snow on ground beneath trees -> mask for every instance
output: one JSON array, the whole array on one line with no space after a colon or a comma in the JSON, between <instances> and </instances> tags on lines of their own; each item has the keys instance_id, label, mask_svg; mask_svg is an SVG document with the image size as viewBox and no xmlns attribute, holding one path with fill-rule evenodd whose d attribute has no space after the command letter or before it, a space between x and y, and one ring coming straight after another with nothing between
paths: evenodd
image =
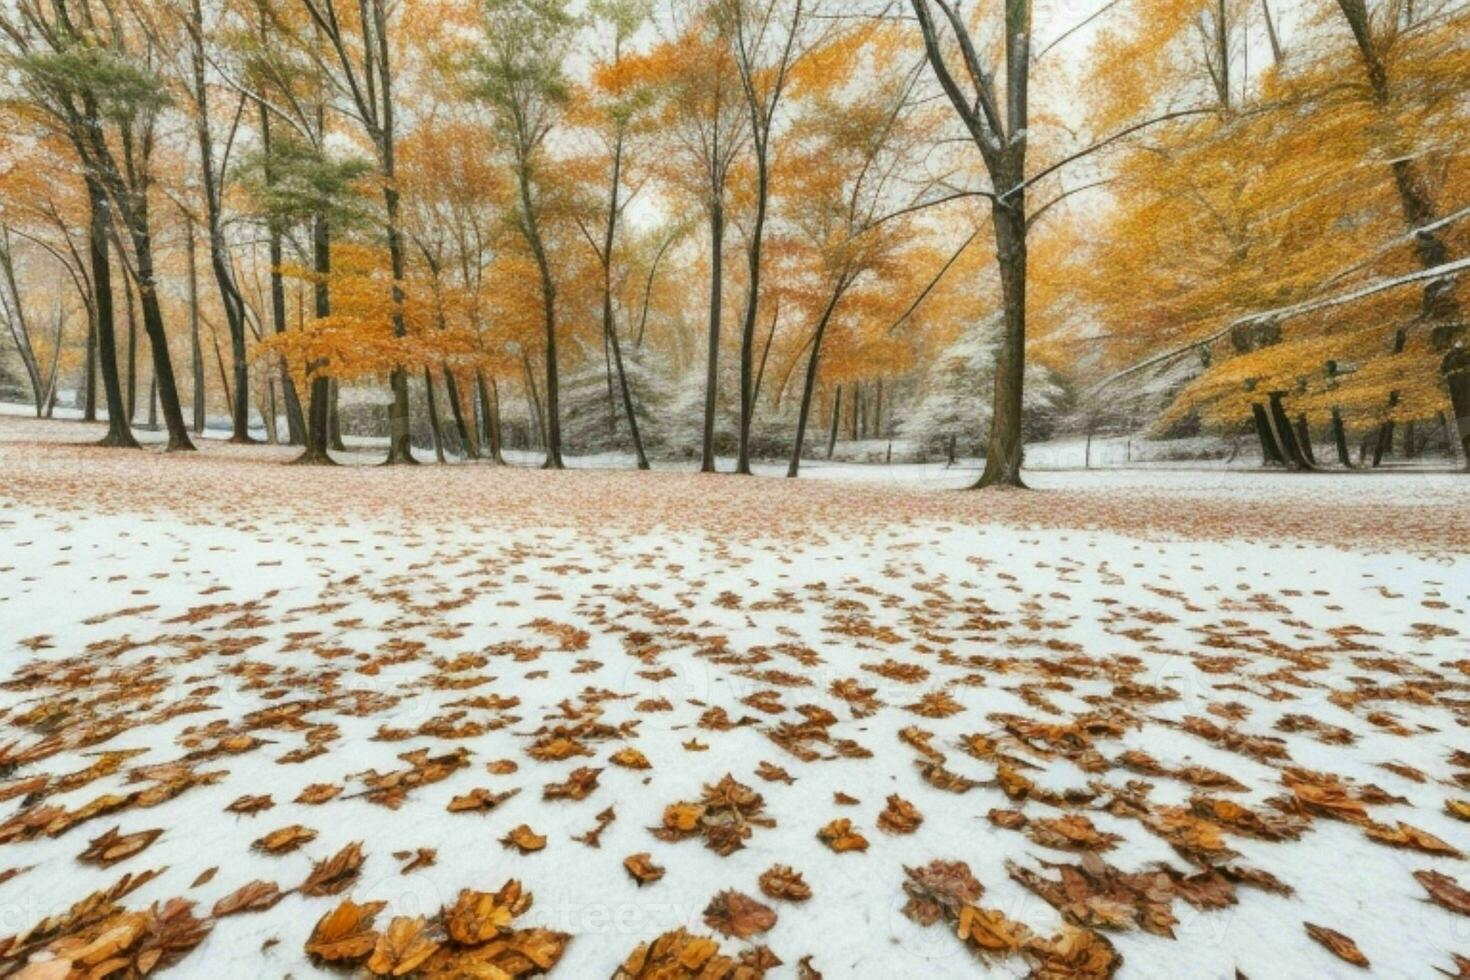
<instances>
[{"instance_id":1,"label":"snow on ground beneath trees","mask_svg":"<svg viewBox=\"0 0 1470 980\"><path fill-rule=\"evenodd\" d=\"M316 924L344 900L385 902L374 928L455 906L463 888L494 892L512 878L535 896L508 938L568 936L552 975L606 978L642 943L678 928L714 936L731 957L767 946L788 976L1019 976L1042 964L1122 961L1119 976L1318 977L1359 972L1327 948L1350 939L1378 976L1425 977L1470 953L1470 871L1470 559L1466 477L1425 473L1299 476L1172 470L1033 473L1038 494L948 494L920 476L900 487L829 476L810 481L461 467L303 469L280 465L289 450L213 445L188 456L67 446L96 428L0 418L0 637L8 663L0 699L0 936L23 936L50 916L52 931L0 944L5 970L75 951L100 928L72 905L135 875L112 895L128 910L184 898L202 923L148 927L113 944L126 967L153 942L179 975L340 976L305 950ZM420 969L445 977L463 949L446 942ZM730 888L774 911L716 909L710 902ZM623 862L640 853L664 875L640 886ZM811 897L796 900L777 864L801 873Z\"/></svg>"}]
</instances>

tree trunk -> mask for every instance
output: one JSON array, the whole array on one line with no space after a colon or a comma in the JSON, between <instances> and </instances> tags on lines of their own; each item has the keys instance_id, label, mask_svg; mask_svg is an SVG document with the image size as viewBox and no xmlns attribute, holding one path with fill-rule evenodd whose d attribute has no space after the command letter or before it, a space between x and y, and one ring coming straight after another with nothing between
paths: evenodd
<instances>
[{"instance_id":1,"label":"tree trunk","mask_svg":"<svg viewBox=\"0 0 1470 980\"><path fill-rule=\"evenodd\" d=\"M724 229L724 202L716 195L710 206L711 271L705 404L703 423L701 473L716 473L714 448L715 418L718 390L718 370L719 344L722 309L722 264Z\"/></svg>"},{"instance_id":2,"label":"tree trunk","mask_svg":"<svg viewBox=\"0 0 1470 980\"><path fill-rule=\"evenodd\" d=\"M826 458L830 461L834 455L840 425L843 389L841 385L837 385L834 392L828 444L826 450Z\"/></svg>"},{"instance_id":3,"label":"tree trunk","mask_svg":"<svg viewBox=\"0 0 1470 980\"><path fill-rule=\"evenodd\" d=\"M131 280L125 268L122 283L128 322L128 356L126 386L127 408L127 420L130 425L136 422L137 361L136 353L137 343L137 319Z\"/></svg>"},{"instance_id":4,"label":"tree trunk","mask_svg":"<svg viewBox=\"0 0 1470 980\"><path fill-rule=\"evenodd\" d=\"M336 379L332 379L330 385L328 425L328 444L332 450L342 452L347 451L343 439L339 406L340 400L340 382Z\"/></svg>"},{"instance_id":5,"label":"tree trunk","mask_svg":"<svg viewBox=\"0 0 1470 980\"><path fill-rule=\"evenodd\" d=\"M1316 465L1315 453L1312 445L1310 428L1305 413L1299 413L1296 422L1296 436L1298 444L1306 461L1312 466Z\"/></svg>"},{"instance_id":6,"label":"tree trunk","mask_svg":"<svg viewBox=\"0 0 1470 980\"><path fill-rule=\"evenodd\" d=\"M1255 430L1262 448L1262 466L1283 465L1288 464L1286 458L1275 438L1269 417L1264 407L1254 401L1251 405Z\"/></svg>"},{"instance_id":7,"label":"tree trunk","mask_svg":"<svg viewBox=\"0 0 1470 980\"><path fill-rule=\"evenodd\" d=\"M137 269L139 298L144 326L152 350L153 374L157 381L159 398L168 434L168 451L189 451L194 449L183 418L167 343L167 338L156 286L152 254L152 242L145 205L136 209L136 221L130 230Z\"/></svg>"},{"instance_id":8,"label":"tree trunk","mask_svg":"<svg viewBox=\"0 0 1470 980\"><path fill-rule=\"evenodd\" d=\"M299 465L336 465L328 452L332 391L331 379L324 371L330 366L323 364L306 365L305 375L311 378L305 436L305 449L292 463ZM314 315L319 319L330 315L330 232L325 214L318 213L314 218L312 231L314 278Z\"/></svg>"},{"instance_id":9,"label":"tree trunk","mask_svg":"<svg viewBox=\"0 0 1470 980\"><path fill-rule=\"evenodd\" d=\"M1353 468L1353 465L1346 435L1345 427L1340 410L1336 406L1332 410L1332 425L1334 444L1340 464L1349 469Z\"/></svg>"},{"instance_id":10,"label":"tree trunk","mask_svg":"<svg viewBox=\"0 0 1470 980\"><path fill-rule=\"evenodd\" d=\"M1024 487L1020 472L1022 463L1022 425L1026 328L1027 242L1022 194L1016 194L1008 206L998 203L992 209L1004 308L1002 341L996 359L992 417L985 468L976 486Z\"/></svg>"},{"instance_id":11,"label":"tree trunk","mask_svg":"<svg viewBox=\"0 0 1470 980\"><path fill-rule=\"evenodd\" d=\"M423 370L423 374L433 446L437 463L444 464L446 461L443 445L443 437L440 427L440 419L433 384L432 373L426 365Z\"/></svg>"},{"instance_id":12,"label":"tree trunk","mask_svg":"<svg viewBox=\"0 0 1470 980\"><path fill-rule=\"evenodd\" d=\"M1283 405L1284 392L1269 392L1268 414L1273 434L1290 465L1297 470L1311 470L1315 468L1303 450L1297 439Z\"/></svg>"},{"instance_id":13,"label":"tree trunk","mask_svg":"<svg viewBox=\"0 0 1470 980\"><path fill-rule=\"evenodd\" d=\"M268 251L270 264L269 283L273 326L276 335L287 333L286 301L284 279L281 270L283 263L283 235L278 223L273 220L267 222ZM302 405L286 362L281 358L281 382L286 411L289 443L293 445L306 445L305 420ZM273 172L269 164L272 142L269 111L262 105L259 112L259 123L263 156L266 161L263 176L268 192L275 182Z\"/></svg>"},{"instance_id":14,"label":"tree trunk","mask_svg":"<svg viewBox=\"0 0 1470 980\"><path fill-rule=\"evenodd\" d=\"M206 414L207 410L204 378L205 374L203 355L200 339L200 316L196 254L196 245L193 224L185 217L187 277L191 344L192 408L193 431L197 435L202 435L206 426Z\"/></svg>"},{"instance_id":15,"label":"tree trunk","mask_svg":"<svg viewBox=\"0 0 1470 980\"><path fill-rule=\"evenodd\" d=\"M476 370L476 383L485 430L485 437L491 461L497 465L505 465L498 399L498 389L493 393L489 390L483 372Z\"/></svg>"},{"instance_id":16,"label":"tree trunk","mask_svg":"<svg viewBox=\"0 0 1470 980\"><path fill-rule=\"evenodd\" d=\"M95 308L96 299L94 295L89 318L85 357L83 407L83 421L90 422L96 421L97 395L97 323Z\"/></svg>"},{"instance_id":17,"label":"tree trunk","mask_svg":"<svg viewBox=\"0 0 1470 980\"><path fill-rule=\"evenodd\" d=\"M823 337L827 326L846 286L845 281L838 284L819 320L814 334L805 377L792 455L788 467L787 478L798 477L802 450L818 373L819 360ZM839 387L839 401L834 407L834 426L837 410L840 405L840 391Z\"/></svg>"},{"instance_id":18,"label":"tree trunk","mask_svg":"<svg viewBox=\"0 0 1470 980\"><path fill-rule=\"evenodd\" d=\"M756 209L747 252L748 268L747 298L742 325L740 353L740 393L741 399L737 459L735 473L743 475L750 475L750 437L754 410L755 388L753 375L755 332L760 294L762 262L763 234L766 220L769 190L769 180L766 143L761 139L756 146L757 181L756 186Z\"/></svg>"},{"instance_id":19,"label":"tree trunk","mask_svg":"<svg viewBox=\"0 0 1470 980\"><path fill-rule=\"evenodd\" d=\"M479 451L478 434L473 426L466 423L459 387L454 375L447 366L442 368L442 372L453 419L465 457L472 460L478 460L480 455Z\"/></svg>"},{"instance_id":20,"label":"tree trunk","mask_svg":"<svg viewBox=\"0 0 1470 980\"><path fill-rule=\"evenodd\" d=\"M110 203L101 185L93 177L86 177L86 183L90 208L89 253L96 308L95 322L98 345L98 360L101 371L108 416L108 432L98 445L116 447L139 448L129 428L129 417L124 401L117 360L109 248L109 235L112 222Z\"/></svg>"}]
</instances>

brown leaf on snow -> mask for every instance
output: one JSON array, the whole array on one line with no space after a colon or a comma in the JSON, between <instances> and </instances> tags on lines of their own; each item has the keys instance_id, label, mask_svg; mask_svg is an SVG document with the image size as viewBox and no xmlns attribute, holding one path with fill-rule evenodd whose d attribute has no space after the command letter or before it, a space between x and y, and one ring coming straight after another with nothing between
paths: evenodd
<instances>
[{"instance_id":1,"label":"brown leaf on snow","mask_svg":"<svg viewBox=\"0 0 1470 980\"><path fill-rule=\"evenodd\" d=\"M710 901L703 914L705 923L725 935L742 939L767 931L775 925L778 917L772 909L756 900L737 891L726 890L719 893Z\"/></svg>"},{"instance_id":2,"label":"brown leaf on snow","mask_svg":"<svg viewBox=\"0 0 1470 980\"><path fill-rule=\"evenodd\" d=\"M366 958L376 946L378 934L372 927L376 914L385 906L385 902L370 902L359 905L348 898L319 920L305 946L305 951L315 960L332 963L351 963Z\"/></svg>"},{"instance_id":3,"label":"brown leaf on snow","mask_svg":"<svg viewBox=\"0 0 1470 980\"><path fill-rule=\"evenodd\" d=\"M651 764L643 753L636 748L629 746L614 753L609 757L609 761L618 766L638 770L646 770L652 768Z\"/></svg>"},{"instance_id":4,"label":"brown leaf on snow","mask_svg":"<svg viewBox=\"0 0 1470 980\"><path fill-rule=\"evenodd\" d=\"M1400 821L1394 826L1369 822L1363 831L1370 839L1393 846L1416 850L1425 853L1458 858L1464 856L1459 850L1436 836L1404 822Z\"/></svg>"},{"instance_id":5,"label":"brown leaf on snow","mask_svg":"<svg viewBox=\"0 0 1470 980\"><path fill-rule=\"evenodd\" d=\"M1030 821L1025 830L1030 839L1042 846L1065 850L1105 851L1114 848L1123 838L1116 834L1099 831L1086 816L1070 814L1056 818L1040 818Z\"/></svg>"},{"instance_id":6,"label":"brown leaf on snow","mask_svg":"<svg viewBox=\"0 0 1470 980\"><path fill-rule=\"evenodd\" d=\"M1309 936L1327 949L1340 959L1351 964L1364 968L1370 967L1370 962L1358 948L1353 940L1340 932L1319 925L1303 922L1305 929Z\"/></svg>"},{"instance_id":7,"label":"brown leaf on snow","mask_svg":"<svg viewBox=\"0 0 1470 980\"><path fill-rule=\"evenodd\" d=\"M801 873L786 865L776 864L760 875L759 884L761 890L767 897L797 902L805 901L811 897L812 892Z\"/></svg>"},{"instance_id":8,"label":"brown leaf on snow","mask_svg":"<svg viewBox=\"0 0 1470 980\"><path fill-rule=\"evenodd\" d=\"M910 898L903 910L904 915L921 925L929 926L942 918L957 919L962 908L978 900L984 892L983 886L973 875L965 862L936 860L921 868L903 868L908 879L903 883L903 890Z\"/></svg>"},{"instance_id":9,"label":"brown leaf on snow","mask_svg":"<svg viewBox=\"0 0 1470 980\"><path fill-rule=\"evenodd\" d=\"M623 864L628 873L640 887L660 880L665 875L665 869L653 863L650 854L646 852L641 852L625 858Z\"/></svg>"},{"instance_id":10,"label":"brown leaf on snow","mask_svg":"<svg viewBox=\"0 0 1470 980\"><path fill-rule=\"evenodd\" d=\"M272 907L284 897L276 883L260 880L245 885L216 902L211 913L216 919L241 912L255 912L267 910Z\"/></svg>"},{"instance_id":11,"label":"brown leaf on snow","mask_svg":"<svg viewBox=\"0 0 1470 980\"><path fill-rule=\"evenodd\" d=\"M496 894L465 889L461 891L454 907L443 912L442 917L450 939L461 945L478 945L510 932L513 919L529 908L532 900L530 893L523 892L518 881L511 879Z\"/></svg>"},{"instance_id":12,"label":"brown leaf on snow","mask_svg":"<svg viewBox=\"0 0 1470 980\"><path fill-rule=\"evenodd\" d=\"M416 918L400 916L393 918L386 931L379 935L371 956L366 965L368 970L380 975L401 976L411 973L440 948L441 941L427 919L421 916Z\"/></svg>"},{"instance_id":13,"label":"brown leaf on snow","mask_svg":"<svg viewBox=\"0 0 1470 980\"><path fill-rule=\"evenodd\" d=\"M1453 878L1440 872L1428 870L1414 871L1414 877L1427 891L1434 902L1449 910L1470 917L1470 892L1460 886Z\"/></svg>"},{"instance_id":14,"label":"brown leaf on snow","mask_svg":"<svg viewBox=\"0 0 1470 980\"><path fill-rule=\"evenodd\" d=\"M877 819L880 829L890 834L906 834L914 832L924 820L923 816L915 806L895 793L887 797L885 810L881 811Z\"/></svg>"},{"instance_id":15,"label":"brown leaf on snow","mask_svg":"<svg viewBox=\"0 0 1470 980\"><path fill-rule=\"evenodd\" d=\"M999 910L985 909L972 905L964 905L959 914L957 928L957 937L975 947L979 952L987 954L1009 954L1023 949L1033 936L1031 930L1023 924L1010 920Z\"/></svg>"},{"instance_id":16,"label":"brown leaf on snow","mask_svg":"<svg viewBox=\"0 0 1470 980\"><path fill-rule=\"evenodd\" d=\"M437 849L420 847L413 851L400 851L393 854L395 859L406 862L400 869L400 874L406 874L424 867L432 866L436 863Z\"/></svg>"},{"instance_id":17,"label":"brown leaf on snow","mask_svg":"<svg viewBox=\"0 0 1470 980\"><path fill-rule=\"evenodd\" d=\"M417 975L425 980L465 980L469 978L486 978L496 980L506 977L519 977L544 974L552 970L560 959L571 937L567 934L541 928L532 928L516 931L476 947L442 947L425 962Z\"/></svg>"},{"instance_id":18,"label":"brown leaf on snow","mask_svg":"<svg viewBox=\"0 0 1470 980\"><path fill-rule=\"evenodd\" d=\"M329 783L316 783L308 786L296 797L295 802L310 805L319 805L327 802L338 796L342 791L342 787L338 785Z\"/></svg>"},{"instance_id":19,"label":"brown leaf on snow","mask_svg":"<svg viewBox=\"0 0 1470 980\"><path fill-rule=\"evenodd\" d=\"M517 848L522 855L545 849L547 837L536 834L527 824L520 824L499 840L507 848Z\"/></svg>"},{"instance_id":20,"label":"brown leaf on snow","mask_svg":"<svg viewBox=\"0 0 1470 980\"><path fill-rule=\"evenodd\" d=\"M253 850L273 854L287 853L315 839L318 834L315 830L299 825L290 825L269 833L253 842L251 846Z\"/></svg>"},{"instance_id":21,"label":"brown leaf on snow","mask_svg":"<svg viewBox=\"0 0 1470 980\"><path fill-rule=\"evenodd\" d=\"M329 859L315 863L311 872L299 889L302 894L314 897L335 895L350 887L358 878L363 861L362 842L351 842Z\"/></svg>"},{"instance_id":22,"label":"brown leaf on snow","mask_svg":"<svg viewBox=\"0 0 1470 980\"><path fill-rule=\"evenodd\" d=\"M865 851L870 844L860 833L854 830L850 819L841 818L832 821L818 830L817 836L835 852L840 853L851 851Z\"/></svg>"},{"instance_id":23,"label":"brown leaf on snow","mask_svg":"<svg viewBox=\"0 0 1470 980\"><path fill-rule=\"evenodd\" d=\"M252 815L272 807L274 803L270 794L263 795L245 795L238 798L225 808L227 812L245 815Z\"/></svg>"},{"instance_id":24,"label":"brown leaf on snow","mask_svg":"<svg viewBox=\"0 0 1470 980\"><path fill-rule=\"evenodd\" d=\"M708 980L735 980L737 967L735 960L720 953L719 943L712 938L690 934L681 928L661 935L651 943L640 943L613 975L612 980ZM752 970L745 976L752 980L759 980L761 973Z\"/></svg>"},{"instance_id":25,"label":"brown leaf on snow","mask_svg":"<svg viewBox=\"0 0 1470 980\"><path fill-rule=\"evenodd\" d=\"M579 801L584 799L598 787L598 780L601 768L579 767L571 772L565 782L548 784L543 789L543 800L567 799Z\"/></svg>"},{"instance_id":26,"label":"brown leaf on snow","mask_svg":"<svg viewBox=\"0 0 1470 980\"><path fill-rule=\"evenodd\" d=\"M519 787L496 794L487 788L475 788L466 794L454 797L447 806L447 810L452 813L476 811L481 812L489 812L520 792Z\"/></svg>"},{"instance_id":27,"label":"brown leaf on snow","mask_svg":"<svg viewBox=\"0 0 1470 980\"><path fill-rule=\"evenodd\" d=\"M98 837L91 840L87 849L78 856L79 861L106 867L141 852L162 834L162 829L148 830L120 836L118 827L114 827Z\"/></svg>"}]
</instances>

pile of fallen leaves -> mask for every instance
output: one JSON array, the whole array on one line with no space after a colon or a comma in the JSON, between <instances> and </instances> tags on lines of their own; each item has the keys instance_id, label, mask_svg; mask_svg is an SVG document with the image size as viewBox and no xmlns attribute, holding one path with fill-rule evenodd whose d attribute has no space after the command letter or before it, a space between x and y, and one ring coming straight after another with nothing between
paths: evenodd
<instances>
[{"instance_id":1,"label":"pile of fallen leaves","mask_svg":"<svg viewBox=\"0 0 1470 980\"><path fill-rule=\"evenodd\" d=\"M955 928L958 939L979 956L998 959L1019 955L1033 967L1033 976L1048 978L1105 978L1113 976L1122 964L1122 957L1106 938L1091 928L1068 926L1051 938L1039 936L1022 923L1009 919L1003 912L975 905L985 890L964 862L937 860L922 868L904 868L908 879L903 887L909 899L903 910L906 916L925 927L943 920Z\"/></svg>"},{"instance_id":2,"label":"pile of fallen leaves","mask_svg":"<svg viewBox=\"0 0 1470 980\"><path fill-rule=\"evenodd\" d=\"M707 847L722 856L727 856L744 847L744 842L751 836L753 827L775 827L775 820L762 816L764 801L762 796L727 773L717 784L705 786L701 800L697 802L680 801L665 807L661 827L651 829L655 837L667 841L676 841L703 835Z\"/></svg>"},{"instance_id":3,"label":"pile of fallen leaves","mask_svg":"<svg viewBox=\"0 0 1470 980\"><path fill-rule=\"evenodd\" d=\"M559 961L571 936L543 928L516 928L515 921L532 905L532 895L511 879L496 893L462 890L454 906L433 917L395 916L381 932L375 928L376 917L386 904L375 900L360 904L347 899L318 922L304 948L316 963L340 967L361 966L374 975L387 976L413 975L428 978L510 978L536 975L550 971Z\"/></svg>"}]
</instances>

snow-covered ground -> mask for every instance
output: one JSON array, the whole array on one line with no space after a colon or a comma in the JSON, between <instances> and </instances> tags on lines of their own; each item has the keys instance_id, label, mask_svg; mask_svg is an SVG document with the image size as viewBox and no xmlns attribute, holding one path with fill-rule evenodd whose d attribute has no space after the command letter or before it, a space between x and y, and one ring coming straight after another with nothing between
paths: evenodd
<instances>
[{"instance_id":1,"label":"snow-covered ground","mask_svg":"<svg viewBox=\"0 0 1470 980\"><path fill-rule=\"evenodd\" d=\"M94 429L0 419L0 637L7 666L0 701L0 935L20 934L128 874L167 869L118 901L129 909L183 897L213 928L173 969L180 975L330 977L304 950L315 924L346 897L387 903L378 918L433 916L467 888L492 892L516 878L536 899L518 922L570 935L554 976L608 977L639 944L680 926L707 935L706 906L728 888L772 908L776 922L745 940L713 933L730 956L764 943L796 977L802 960L828 977L1026 975L1037 952L973 956L948 915L925 927L903 914L910 897L934 897L905 875L937 860L965 862L984 892L964 899L1046 937L1094 926L1123 960L1119 976L1318 977L1360 973L1307 934L1306 922L1349 936L1381 977L1425 977L1470 953L1470 916L1433 900L1414 872L1437 872L1470 888L1469 806L1470 717L1470 478L1449 473L1298 476L1192 470L1033 473L1042 494L940 493L965 477L921 467L884 467L886 487L860 467L810 467L823 481L740 480L681 473L547 473L479 467L312 470L279 466L290 451L212 446L193 456L111 452L60 445ZM688 833L661 832L727 774L762 797L734 851L720 812L698 810ZM359 841L365 860L337 895L305 895L313 867ZM106 868L80 858L109 830L162 834ZM290 893L267 909L209 917L217 902L256 880ZM793 867L811 888L807 901L768 897L758 879L776 864ZM837 853L817 833L843 817L869 846ZM294 824L316 837L275 856L251 844ZM640 887L623 863L641 852L666 873ZM547 840L530 854L500 843L521 824ZM18 946L37 971L54 942ZM1146 884L1118 875L1168 867ZM403 873L423 848L434 861Z\"/></svg>"}]
</instances>

